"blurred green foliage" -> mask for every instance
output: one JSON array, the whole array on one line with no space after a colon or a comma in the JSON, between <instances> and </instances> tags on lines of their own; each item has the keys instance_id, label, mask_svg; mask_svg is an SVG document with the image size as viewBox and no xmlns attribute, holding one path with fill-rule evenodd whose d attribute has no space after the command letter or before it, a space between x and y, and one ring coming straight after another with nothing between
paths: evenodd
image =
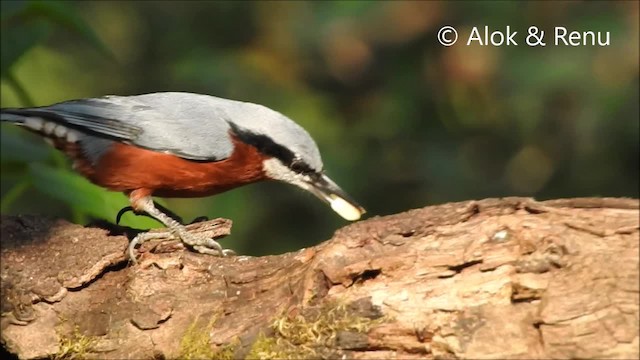
<instances>
[{"instance_id":1,"label":"blurred green foliage","mask_svg":"<svg viewBox=\"0 0 640 360\"><path fill-rule=\"evenodd\" d=\"M1 107L44 105L69 99L114 94L123 95L162 91L188 91L265 104L295 119L313 135L320 147L328 173L376 216L437 203L497 196L519 195L546 198L585 196L638 196L639 125L638 2L380 2L358 1L325 2L143 1L132 2L110 1L61 2L45 1L1 1ZM200 215L229 217L234 221L233 235L223 244L246 254L276 253L301 248L328 238L344 221L312 196L282 184L261 183L206 199L168 199L163 203L187 220ZM118 209L128 204L124 195L106 192L71 171L67 160L36 137L9 125L1 126L2 213L45 213L86 223L92 216L113 221ZM524 35L531 24L551 33L556 25L579 31L611 31L610 47L527 47L521 37L518 47L463 46L442 47L435 36L443 25L453 25L463 37L474 25L503 30L508 26ZM127 214L123 223L140 228L155 226L152 220Z\"/></svg>"}]
</instances>

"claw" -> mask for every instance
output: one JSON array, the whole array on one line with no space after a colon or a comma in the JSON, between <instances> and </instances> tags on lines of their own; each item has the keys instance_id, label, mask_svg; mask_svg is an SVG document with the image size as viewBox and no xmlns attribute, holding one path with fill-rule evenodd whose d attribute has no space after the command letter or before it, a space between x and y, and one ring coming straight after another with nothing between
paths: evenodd
<instances>
[{"instance_id":1,"label":"claw","mask_svg":"<svg viewBox=\"0 0 640 360\"><path fill-rule=\"evenodd\" d=\"M118 213L116 217L116 224L120 225L119 224L122 216L129 211L134 211L133 207L131 206L125 206L125 207L121 209Z\"/></svg>"},{"instance_id":2,"label":"claw","mask_svg":"<svg viewBox=\"0 0 640 360\"><path fill-rule=\"evenodd\" d=\"M197 217L189 224L193 224L201 222L207 221L210 219L206 216L200 216L198 217Z\"/></svg>"}]
</instances>

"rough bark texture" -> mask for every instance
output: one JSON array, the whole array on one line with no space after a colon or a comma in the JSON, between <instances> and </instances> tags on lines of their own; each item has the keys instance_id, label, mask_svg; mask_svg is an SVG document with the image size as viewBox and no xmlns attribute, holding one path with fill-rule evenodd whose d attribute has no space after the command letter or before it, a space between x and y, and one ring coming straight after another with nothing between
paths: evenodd
<instances>
[{"instance_id":1,"label":"rough bark texture","mask_svg":"<svg viewBox=\"0 0 640 360\"><path fill-rule=\"evenodd\" d=\"M338 230L331 239L315 247L277 256L220 258L193 253L177 245L160 248L151 243L142 245L140 266L129 265L125 257L128 238L98 227L83 227L62 221L30 217L1 217L2 341L6 350L24 359L41 357L134 358L332 357L367 358L639 358L639 215L637 199L573 199L539 202L521 197L445 204L362 221ZM230 229L230 221L215 221L193 225L195 231L210 231L219 236Z\"/></svg>"}]
</instances>

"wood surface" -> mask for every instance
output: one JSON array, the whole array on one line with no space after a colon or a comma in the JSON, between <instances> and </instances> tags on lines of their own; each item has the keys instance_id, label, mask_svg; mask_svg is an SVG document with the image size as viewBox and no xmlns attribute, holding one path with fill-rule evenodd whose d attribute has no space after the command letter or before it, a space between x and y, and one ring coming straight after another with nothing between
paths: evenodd
<instances>
[{"instance_id":1,"label":"wood surface","mask_svg":"<svg viewBox=\"0 0 640 360\"><path fill-rule=\"evenodd\" d=\"M177 241L145 243L140 249L139 265L133 266L126 258L126 248L135 231L104 224L87 228L60 220L30 216L2 216L1 221L1 338L5 351L25 359L48 357L61 358L161 359L166 358L357 358L361 359L466 358L639 358L639 203L637 199L597 198L564 199L540 202L527 198L505 198L444 204L361 221L338 230L332 238L314 247L274 256L218 258L188 251ZM189 226L216 238L229 233L231 224L229 220L218 219Z\"/></svg>"}]
</instances>

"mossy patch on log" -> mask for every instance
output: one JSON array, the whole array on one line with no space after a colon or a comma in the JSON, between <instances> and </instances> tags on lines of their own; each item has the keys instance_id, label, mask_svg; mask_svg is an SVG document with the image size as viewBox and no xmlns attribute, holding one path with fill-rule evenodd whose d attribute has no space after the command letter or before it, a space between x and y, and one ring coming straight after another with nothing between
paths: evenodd
<instances>
[{"instance_id":1,"label":"mossy patch on log","mask_svg":"<svg viewBox=\"0 0 640 360\"><path fill-rule=\"evenodd\" d=\"M355 349L366 345L366 335L373 326L382 323L384 319L378 309L371 306L370 299L366 298L349 304L337 302L330 302L318 307L307 307L295 315L285 314L275 319L270 326L268 333L261 332L245 358L249 359L290 359L335 357L343 349ZM346 339L357 339L357 346L343 340ZM368 307L362 304L369 303Z\"/></svg>"}]
</instances>

